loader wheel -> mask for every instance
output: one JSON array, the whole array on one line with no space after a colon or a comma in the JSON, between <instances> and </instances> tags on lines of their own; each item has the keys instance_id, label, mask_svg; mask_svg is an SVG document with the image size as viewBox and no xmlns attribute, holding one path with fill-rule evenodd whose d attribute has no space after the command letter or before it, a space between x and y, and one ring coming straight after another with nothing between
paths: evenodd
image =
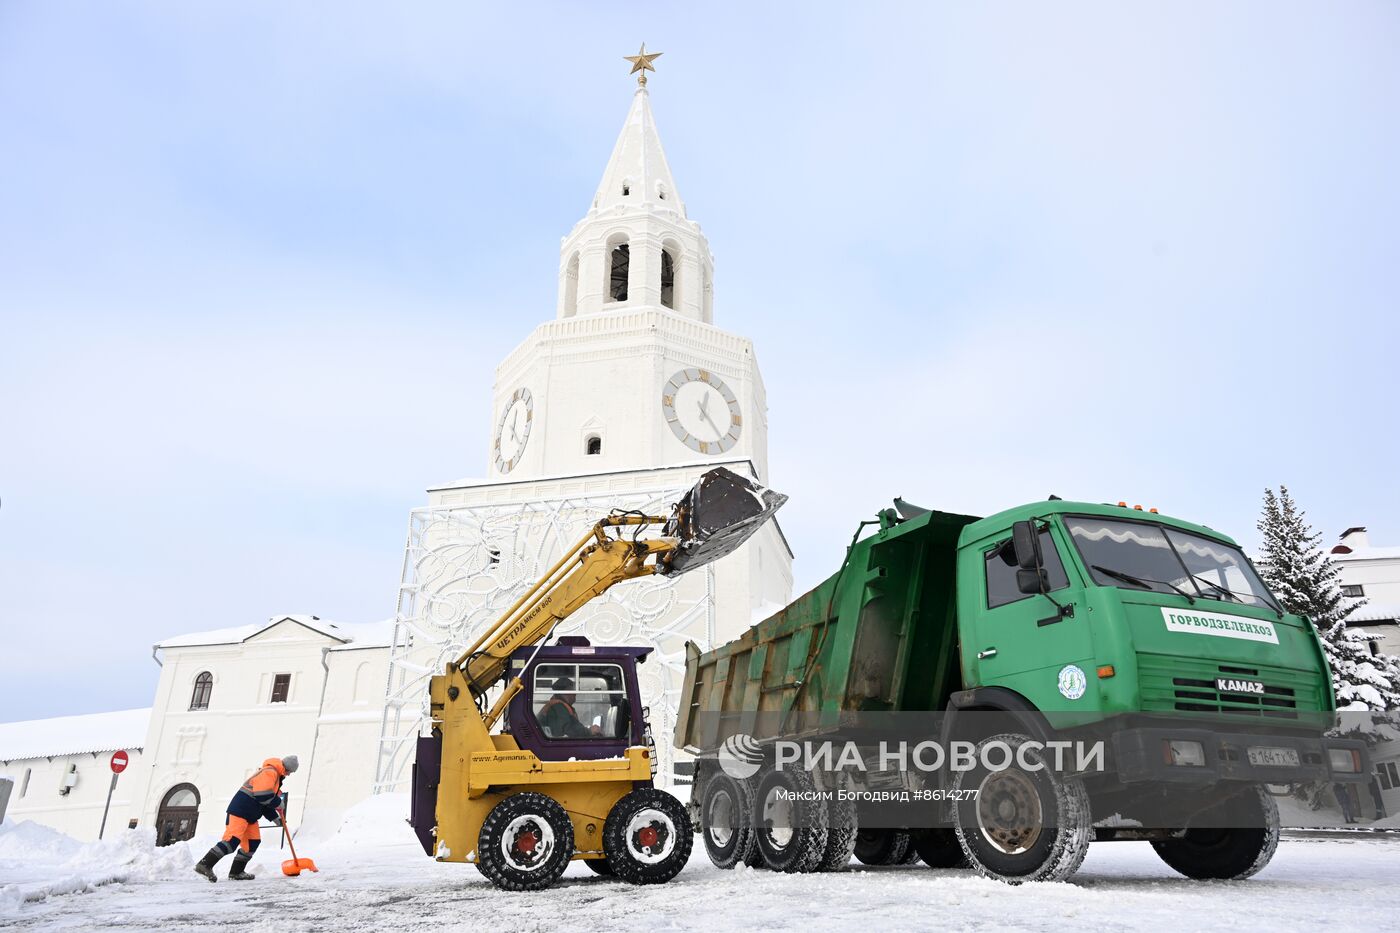
<instances>
[{"instance_id":1,"label":"loader wheel","mask_svg":"<svg viewBox=\"0 0 1400 933\"><path fill-rule=\"evenodd\" d=\"M540 890L554 884L563 873L574 853L573 824L563 807L552 798L540 793L526 792L507 797L493 808L483 823L477 846L477 868L498 888L515 891Z\"/></svg>"},{"instance_id":2,"label":"loader wheel","mask_svg":"<svg viewBox=\"0 0 1400 933\"><path fill-rule=\"evenodd\" d=\"M760 782L755 802L755 820L758 826L758 850L767 866L772 870L790 873L810 872L819 865L825 853L828 839L828 807L825 801L816 799L816 789L811 777L803 771L771 771Z\"/></svg>"},{"instance_id":3,"label":"loader wheel","mask_svg":"<svg viewBox=\"0 0 1400 933\"><path fill-rule=\"evenodd\" d=\"M686 808L672 794L645 786L628 793L610 810L604 825L603 845L609 867L618 878L633 884L654 884L668 882L683 869L691 854L693 843L693 830Z\"/></svg>"},{"instance_id":4,"label":"loader wheel","mask_svg":"<svg viewBox=\"0 0 1400 933\"><path fill-rule=\"evenodd\" d=\"M884 828L860 829L854 850L854 856L863 864L873 866L885 866L905 863L908 852L912 850L912 841L907 831Z\"/></svg>"},{"instance_id":5,"label":"loader wheel","mask_svg":"<svg viewBox=\"0 0 1400 933\"><path fill-rule=\"evenodd\" d=\"M955 831L946 827L940 827L914 832L910 852L930 868L967 868L970 864L959 843Z\"/></svg>"},{"instance_id":6,"label":"loader wheel","mask_svg":"<svg viewBox=\"0 0 1400 933\"><path fill-rule=\"evenodd\" d=\"M1211 811L1209 822L1231 824L1227 826L1206 826L1187 828L1182 838L1152 842L1153 848L1165 863L1184 876L1194 879L1245 879L1255 874L1267 865L1276 851L1280 833L1280 819L1276 802L1263 787L1255 786Z\"/></svg>"},{"instance_id":7,"label":"loader wheel","mask_svg":"<svg viewBox=\"0 0 1400 933\"><path fill-rule=\"evenodd\" d=\"M979 742L974 757L978 764L974 769L957 773L954 787L959 791L976 791L969 799L959 801L954 809L956 838L974 870L982 875L1014 884L1030 881L1063 881L1075 872L1082 863L1093 835L1088 797L1080 779L1052 773L1048 766L1026 771L1018 764L1024 754L1025 761L1039 763L1042 755L1034 748L1022 748L1033 740L1020 734L999 734ZM995 743L1010 750L1009 767L993 772L981 764L986 747ZM992 751L993 760L1000 760L1004 752Z\"/></svg>"},{"instance_id":8,"label":"loader wheel","mask_svg":"<svg viewBox=\"0 0 1400 933\"><path fill-rule=\"evenodd\" d=\"M824 872L843 871L848 868L856 843L858 833L857 816L854 802L849 800L839 800L835 796L828 803L828 833L826 846L815 870Z\"/></svg>"},{"instance_id":9,"label":"loader wheel","mask_svg":"<svg viewBox=\"0 0 1400 933\"><path fill-rule=\"evenodd\" d=\"M700 809L701 834L707 854L714 865L722 869L731 869L751 858L756 844L756 834L752 820L752 792L747 782L735 779L721 772L716 772L705 782Z\"/></svg>"}]
</instances>

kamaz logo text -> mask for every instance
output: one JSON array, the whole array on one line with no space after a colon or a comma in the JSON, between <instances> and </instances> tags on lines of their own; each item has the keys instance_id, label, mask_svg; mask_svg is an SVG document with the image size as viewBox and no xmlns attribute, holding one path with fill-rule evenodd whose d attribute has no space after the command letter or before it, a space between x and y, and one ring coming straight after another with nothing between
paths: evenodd
<instances>
[{"instance_id":1,"label":"kamaz logo text","mask_svg":"<svg viewBox=\"0 0 1400 933\"><path fill-rule=\"evenodd\" d=\"M1224 678L1216 678L1215 683L1216 690L1221 692L1244 693L1260 695L1265 693L1264 683L1260 682L1247 680Z\"/></svg>"}]
</instances>

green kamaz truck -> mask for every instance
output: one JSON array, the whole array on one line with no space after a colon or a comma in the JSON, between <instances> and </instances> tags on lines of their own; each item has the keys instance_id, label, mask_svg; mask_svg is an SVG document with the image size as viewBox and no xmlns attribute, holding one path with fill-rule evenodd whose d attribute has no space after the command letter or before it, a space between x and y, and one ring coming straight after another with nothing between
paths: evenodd
<instances>
[{"instance_id":1,"label":"green kamaz truck","mask_svg":"<svg viewBox=\"0 0 1400 933\"><path fill-rule=\"evenodd\" d=\"M1329 736L1336 704L1322 647L1310 621L1284 612L1235 541L1209 528L1133 507L1049 500L979 519L900 503L859 526L840 571L736 640L702 654L691 644L674 743L696 757L691 816L712 861L723 869L743 863L785 871L834 870L856 858L869 864L969 865L982 874L1011 882L1066 879L1081 865L1090 841L1138 840L1150 843L1169 866L1192 878L1246 878L1267 864L1278 842L1280 786L1309 782L1363 782L1368 771L1364 742Z\"/></svg>"}]
</instances>

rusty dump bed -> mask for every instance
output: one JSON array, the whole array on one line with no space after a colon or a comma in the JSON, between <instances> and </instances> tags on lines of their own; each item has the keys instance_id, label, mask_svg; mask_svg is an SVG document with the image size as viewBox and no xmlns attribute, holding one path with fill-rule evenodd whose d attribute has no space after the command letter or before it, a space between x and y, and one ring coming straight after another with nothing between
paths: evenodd
<instances>
[{"instance_id":1,"label":"rusty dump bed","mask_svg":"<svg viewBox=\"0 0 1400 933\"><path fill-rule=\"evenodd\" d=\"M819 712L823 721L833 722L845 711L940 709L960 681L957 656L954 581L957 546L961 529L976 518L941 512L926 512L902 521L891 510L880 514L880 531L854 543L841 570L773 616L749 629L740 638L702 654L690 644L675 739L677 748L709 750L737 731L763 738L781 717L755 717L755 713Z\"/></svg>"}]
</instances>

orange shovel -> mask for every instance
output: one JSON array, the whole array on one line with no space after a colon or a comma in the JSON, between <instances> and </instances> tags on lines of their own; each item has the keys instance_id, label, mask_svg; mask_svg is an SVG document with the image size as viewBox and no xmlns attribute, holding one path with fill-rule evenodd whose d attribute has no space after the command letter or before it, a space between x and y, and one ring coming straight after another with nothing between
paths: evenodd
<instances>
[{"instance_id":1,"label":"orange shovel","mask_svg":"<svg viewBox=\"0 0 1400 933\"><path fill-rule=\"evenodd\" d=\"M282 873L287 876L297 876L304 870L319 872L314 860L308 858L297 858L293 838L285 824L285 813L279 809L279 817L293 857L282 862Z\"/></svg>"}]
</instances>

